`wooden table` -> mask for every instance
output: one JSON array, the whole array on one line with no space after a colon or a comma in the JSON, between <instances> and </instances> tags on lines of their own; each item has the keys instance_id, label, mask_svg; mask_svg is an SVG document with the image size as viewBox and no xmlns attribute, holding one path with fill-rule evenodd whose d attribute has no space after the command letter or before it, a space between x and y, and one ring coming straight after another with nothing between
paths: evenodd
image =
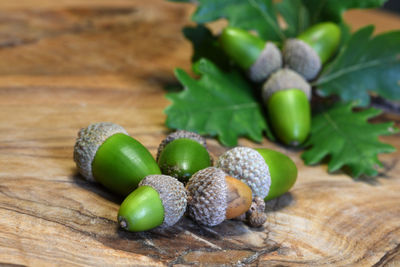
<instances>
[{"instance_id":1,"label":"wooden table","mask_svg":"<svg viewBox=\"0 0 400 267\"><path fill-rule=\"evenodd\" d=\"M238 221L228 221L214 228L200 227L188 219L184 219L174 227L159 233L128 233L117 229L116 216L121 199L113 195L99 185L86 182L77 173L72 154L77 131L93 122L112 121L125 127L129 133L143 143L154 155L158 144L169 131L164 125L165 117L163 110L169 103L164 97L164 86L176 83L172 70L176 65L190 70L191 45L182 37L181 28L188 23L193 7L155 0L140 1L128 0L20 0L0 1L0 263L32 266L77 265L183 266L192 264L217 265L316 265L395 266L400 264L400 152L380 156L385 168L374 182L355 181L340 172L329 175L324 164L313 167L304 166L298 151L288 150L266 140L257 146L270 147L288 154L299 167L298 181L290 193L268 204L268 221L262 229L251 229ZM376 23L378 31L400 28L399 17L371 11L355 11L345 16L356 28L369 23ZM212 152L217 156L226 150L214 140L209 140ZM381 139L400 149L399 134ZM387 114L379 120L396 120L399 127L399 115ZM242 138L240 145L256 146Z\"/></svg>"}]
</instances>

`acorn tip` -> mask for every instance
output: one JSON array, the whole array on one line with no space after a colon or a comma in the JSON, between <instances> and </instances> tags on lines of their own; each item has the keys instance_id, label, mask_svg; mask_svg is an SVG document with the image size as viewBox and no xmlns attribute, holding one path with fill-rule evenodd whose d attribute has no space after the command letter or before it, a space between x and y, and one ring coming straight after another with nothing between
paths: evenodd
<instances>
[{"instance_id":1,"label":"acorn tip","mask_svg":"<svg viewBox=\"0 0 400 267\"><path fill-rule=\"evenodd\" d=\"M119 220L119 224L121 228L126 229L128 228L128 224L124 218L120 217L117 219Z\"/></svg>"}]
</instances>

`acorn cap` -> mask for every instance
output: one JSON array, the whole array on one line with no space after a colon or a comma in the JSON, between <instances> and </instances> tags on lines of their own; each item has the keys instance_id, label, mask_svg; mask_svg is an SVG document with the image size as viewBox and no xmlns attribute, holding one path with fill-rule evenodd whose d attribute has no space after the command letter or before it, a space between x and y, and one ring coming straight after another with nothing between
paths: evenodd
<instances>
[{"instance_id":1,"label":"acorn cap","mask_svg":"<svg viewBox=\"0 0 400 267\"><path fill-rule=\"evenodd\" d=\"M251 148L245 147L236 147L230 150L229 150L219 157L217 163L217 167L220 168L229 175L246 183L251 189L253 193L253 196L258 196L262 198L266 197L268 194L271 182L271 179L269 169L263 157L255 150Z\"/></svg>"},{"instance_id":2,"label":"acorn cap","mask_svg":"<svg viewBox=\"0 0 400 267\"><path fill-rule=\"evenodd\" d=\"M160 227L166 227L174 225L183 215L186 209L187 203L187 193L185 187L176 179L170 176L164 175L149 175L144 178L139 184L139 186L150 186L158 192L164 208L164 221Z\"/></svg>"},{"instance_id":3,"label":"acorn cap","mask_svg":"<svg viewBox=\"0 0 400 267\"><path fill-rule=\"evenodd\" d=\"M92 163L95 156L99 147L110 137L115 134L120 133L127 135L129 135L124 128L116 124L109 122L101 122L99 123L94 123L90 125L86 128L82 128L78 133L78 136L74 148L74 161L75 161L79 171L88 181L95 181L92 171Z\"/></svg>"},{"instance_id":4,"label":"acorn cap","mask_svg":"<svg viewBox=\"0 0 400 267\"><path fill-rule=\"evenodd\" d=\"M303 91L306 95L309 100L311 99L311 87L309 83L301 76L293 70L287 68L283 68L272 74L270 78L264 83L262 93L264 101L266 102L270 96L274 93L278 91L289 89L298 89Z\"/></svg>"},{"instance_id":5,"label":"acorn cap","mask_svg":"<svg viewBox=\"0 0 400 267\"><path fill-rule=\"evenodd\" d=\"M160 155L165 146L169 144L171 142L177 139L183 138L187 138L193 140L197 142L206 148L208 152L205 138L204 138L198 134L197 133L184 130L178 130L168 135L160 144L158 148L156 159L157 163Z\"/></svg>"},{"instance_id":6,"label":"acorn cap","mask_svg":"<svg viewBox=\"0 0 400 267\"><path fill-rule=\"evenodd\" d=\"M187 185L188 195L188 210L189 216L199 223L204 225L211 226L217 225L221 223L225 220L226 210L228 206L227 199L228 189L225 178L227 174L220 169L213 167L209 167L199 171L192 176Z\"/></svg>"},{"instance_id":7,"label":"acorn cap","mask_svg":"<svg viewBox=\"0 0 400 267\"><path fill-rule=\"evenodd\" d=\"M253 197L252 203L250 208L246 213L247 220L249 225L252 227L261 227L265 222L267 218L267 216L264 211L265 211L265 203L263 199L259 197L255 197L254 199Z\"/></svg>"},{"instance_id":8,"label":"acorn cap","mask_svg":"<svg viewBox=\"0 0 400 267\"><path fill-rule=\"evenodd\" d=\"M297 39L288 39L285 43L283 50L283 58L285 66L295 71L301 75L307 80L311 80L315 78L318 74L320 70L322 65L321 60L319 56L313 48L308 44L301 40Z\"/></svg>"},{"instance_id":9,"label":"acorn cap","mask_svg":"<svg viewBox=\"0 0 400 267\"><path fill-rule=\"evenodd\" d=\"M282 56L280 51L275 44L271 42L267 42L259 57L248 70L248 76L252 81L257 82L262 82L266 80L270 75L272 73L282 67Z\"/></svg>"},{"instance_id":10,"label":"acorn cap","mask_svg":"<svg viewBox=\"0 0 400 267\"><path fill-rule=\"evenodd\" d=\"M263 199L257 196L252 199L252 201L251 205L248 211L235 218L237 220L245 222L251 227L260 227L264 224L267 219L267 215L265 213L265 203Z\"/></svg>"}]
</instances>

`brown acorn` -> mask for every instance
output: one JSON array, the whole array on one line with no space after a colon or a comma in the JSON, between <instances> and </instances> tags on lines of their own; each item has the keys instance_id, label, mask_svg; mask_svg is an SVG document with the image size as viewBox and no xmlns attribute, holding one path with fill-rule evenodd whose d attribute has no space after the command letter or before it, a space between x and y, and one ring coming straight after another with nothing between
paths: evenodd
<instances>
[{"instance_id":1,"label":"brown acorn","mask_svg":"<svg viewBox=\"0 0 400 267\"><path fill-rule=\"evenodd\" d=\"M200 224L208 226L214 226L220 224L226 219L231 219L239 216L249 210L252 202L252 193L250 188L243 182L228 175L220 169L214 167L210 167L197 172L192 176L187 185L188 197L188 213L190 217Z\"/></svg>"}]
</instances>

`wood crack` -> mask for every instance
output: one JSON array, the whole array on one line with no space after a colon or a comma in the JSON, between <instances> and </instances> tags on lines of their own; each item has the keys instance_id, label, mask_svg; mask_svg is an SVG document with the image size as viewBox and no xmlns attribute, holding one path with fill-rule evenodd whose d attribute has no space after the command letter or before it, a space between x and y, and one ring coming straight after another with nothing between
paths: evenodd
<instances>
[{"instance_id":1,"label":"wood crack","mask_svg":"<svg viewBox=\"0 0 400 267\"><path fill-rule=\"evenodd\" d=\"M4 262L0 262L0 266L5 267L23 267L28 265L15 264L13 263Z\"/></svg>"},{"instance_id":2,"label":"wood crack","mask_svg":"<svg viewBox=\"0 0 400 267\"><path fill-rule=\"evenodd\" d=\"M383 266L384 265L389 262L396 256L400 255L400 242L397 246L387 252L382 256L378 262L373 265L373 267Z\"/></svg>"},{"instance_id":3,"label":"wood crack","mask_svg":"<svg viewBox=\"0 0 400 267\"><path fill-rule=\"evenodd\" d=\"M261 256L265 254L277 251L281 248L280 247L279 245L276 245L272 247L267 249L261 250L256 252L252 255L249 257L248 257L241 261L238 265L240 266L243 264L247 265L255 262L258 261Z\"/></svg>"},{"instance_id":4,"label":"wood crack","mask_svg":"<svg viewBox=\"0 0 400 267\"><path fill-rule=\"evenodd\" d=\"M93 237L97 235L94 233L78 229L66 224L59 221L49 219L41 216L35 215L35 214L22 211L4 207L0 207L0 209L2 209L10 211L29 216L36 218L41 219L45 221L58 224L63 226L75 232L81 233L82 234L86 236L90 236Z\"/></svg>"}]
</instances>

